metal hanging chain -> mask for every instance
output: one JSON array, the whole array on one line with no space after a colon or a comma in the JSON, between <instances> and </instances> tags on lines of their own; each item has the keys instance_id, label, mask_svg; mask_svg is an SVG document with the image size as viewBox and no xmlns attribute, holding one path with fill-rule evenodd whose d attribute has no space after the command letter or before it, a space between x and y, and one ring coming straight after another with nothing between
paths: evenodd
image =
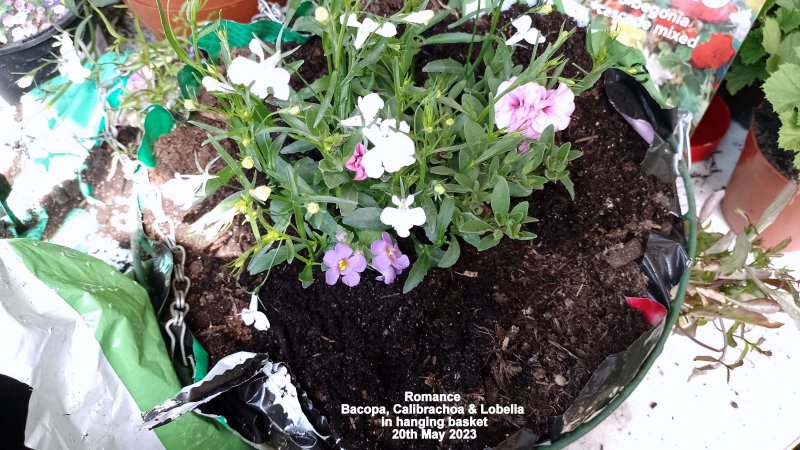
<instances>
[{"instance_id":1,"label":"metal hanging chain","mask_svg":"<svg viewBox=\"0 0 800 450\"><path fill-rule=\"evenodd\" d=\"M165 323L165 330L169 340L169 348L171 356L175 354L176 346L180 348L181 356L181 361L184 366L191 366L193 374L196 369L194 356L186 354L186 347L183 343L186 337L187 329L185 318L191 308L185 300L191 287L191 281L185 274L186 252L184 247L176 242L176 226L174 220L166 215L163 209L163 198L161 190L151 184L149 180L147 167L139 161L131 161L123 165L126 177L133 181L141 209L150 209L154 216L153 227L157 236L173 254L173 271L171 285L173 300L170 305L171 318ZM126 171L125 165L129 166Z\"/></svg>"}]
</instances>

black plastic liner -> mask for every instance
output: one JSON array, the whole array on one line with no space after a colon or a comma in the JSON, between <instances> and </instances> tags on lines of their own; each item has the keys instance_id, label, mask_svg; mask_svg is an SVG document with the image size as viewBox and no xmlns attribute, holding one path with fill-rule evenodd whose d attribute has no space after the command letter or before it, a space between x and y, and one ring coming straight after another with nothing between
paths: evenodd
<instances>
[{"instance_id":1,"label":"black plastic liner","mask_svg":"<svg viewBox=\"0 0 800 450\"><path fill-rule=\"evenodd\" d=\"M204 380L184 389L173 399L145 414L146 426L153 427L165 424L182 413L194 410L205 415L224 416L232 430L257 447L266 444L280 449L290 442L290 448L313 449L339 449L326 419L316 410L303 392L295 387L299 405L315 432L298 432L297 423L288 419L283 407L275 403L277 399L269 393L270 371L281 365L272 363L266 354L237 353L223 359ZM677 163L688 143L683 140L691 121L689 116L672 109L662 109L638 81L621 71L613 69L604 73L605 90L612 104L651 145L642 164L642 171L674 185L678 174ZM524 427L494 448L500 450L528 450L541 443L557 441L563 435L573 431L608 404L622 388L631 382L655 347L661 335L670 331L666 319L638 338L627 350L607 357L591 377L571 406L560 416L551 417L548 436L540 436ZM686 249L686 238L679 226L670 236L650 235L640 267L648 279L649 296L669 308L671 289L680 282L690 264ZM238 365L229 366L231 360L242 355L252 355ZM673 203L674 214L681 216L676 197Z\"/></svg>"}]
</instances>

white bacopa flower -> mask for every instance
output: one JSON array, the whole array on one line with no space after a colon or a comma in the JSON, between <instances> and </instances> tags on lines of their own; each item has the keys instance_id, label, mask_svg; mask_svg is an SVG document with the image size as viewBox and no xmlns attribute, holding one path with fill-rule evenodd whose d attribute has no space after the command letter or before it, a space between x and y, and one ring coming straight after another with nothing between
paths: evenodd
<instances>
[{"instance_id":1,"label":"white bacopa flower","mask_svg":"<svg viewBox=\"0 0 800 450\"><path fill-rule=\"evenodd\" d=\"M424 10L409 14L399 19L407 23L427 25L430 20L434 17L435 13L431 10Z\"/></svg>"},{"instance_id":2,"label":"white bacopa flower","mask_svg":"<svg viewBox=\"0 0 800 450\"><path fill-rule=\"evenodd\" d=\"M250 92L263 100L270 94L268 89L272 89L272 94L275 98L286 101L289 97L290 91L289 83L291 75L285 69L277 67L281 54L277 53L265 59L264 51L259 39L252 39L249 45L250 51L259 58L259 62L240 56L233 59L227 73L229 79L233 84L249 86Z\"/></svg>"},{"instance_id":3,"label":"white bacopa flower","mask_svg":"<svg viewBox=\"0 0 800 450\"><path fill-rule=\"evenodd\" d=\"M395 118L381 121L363 129L361 133L375 146L363 155L361 162L365 170L366 175L371 178L380 178L384 172L393 173L415 162L415 148L413 140L406 134L410 131L409 125L403 120L398 126Z\"/></svg>"},{"instance_id":4,"label":"white bacopa flower","mask_svg":"<svg viewBox=\"0 0 800 450\"><path fill-rule=\"evenodd\" d=\"M410 195L402 200L396 196L392 196L392 203L397 206L396 208L390 207L385 207L380 216L381 222L394 228L399 237L408 237L410 233L410 228L414 226L420 226L424 224L426 220L426 216L424 211L421 207L409 208L414 200L414 195Z\"/></svg>"},{"instance_id":5,"label":"white bacopa flower","mask_svg":"<svg viewBox=\"0 0 800 450\"><path fill-rule=\"evenodd\" d=\"M189 233L196 234L202 234L206 240L211 240L223 230L230 226L236 216L239 212L239 207L244 193L240 191L230 195L224 199L211 210L190 226Z\"/></svg>"},{"instance_id":6,"label":"white bacopa flower","mask_svg":"<svg viewBox=\"0 0 800 450\"><path fill-rule=\"evenodd\" d=\"M244 308L241 312L241 320L248 326L252 326L258 330L265 331L270 328L270 324L264 312L258 311L258 297L256 294L252 294L248 308Z\"/></svg>"},{"instance_id":7,"label":"white bacopa flower","mask_svg":"<svg viewBox=\"0 0 800 450\"><path fill-rule=\"evenodd\" d=\"M532 18L526 14L515 19L511 24L518 31L506 41L506 45L515 45L523 40L533 45L540 43L544 43L545 39L537 28L532 26Z\"/></svg>"},{"instance_id":8,"label":"white bacopa flower","mask_svg":"<svg viewBox=\"0 0 800 450\"><path fill-rule=\"evenodd\" d=\"M69 34L64 31L61 35L56 37L56 41L52 47L60 47L59 70L60 74L67 77L73 84L82 84L90 76L91 71L83 66L73 42Z\"/></svg>"},{"instance_id":9,"label":"white bacopa flower","mask_svg":"<svg viewBox=\"0 0 800 450\"><path fill-rule=\"evenodd\" d=\"M349 15L340 17L340 23L348 25L346 26L356 28L358 29L354 43L355 49L361 49L365 43L370 34L377 34L384 37L392 37L397 34L397 30L394 24L387 22L380 24L368 17L364 18L363 22L359 22L355 15L349 14Z\"/></svg>"},{"instance_id":10,"label":"white bacopa flower","mask_svg":"<svg viewBox=\"0 0 800 450\"><path fill-rule=\"evenodd\" d=\"M347 127L365 127L374 123L376 120L378 112L384 107L384 102L377 93L371 93L366 96L357 98L357 109L353 116L341 121L341 125Z\"/></svg>"}]
</instances>

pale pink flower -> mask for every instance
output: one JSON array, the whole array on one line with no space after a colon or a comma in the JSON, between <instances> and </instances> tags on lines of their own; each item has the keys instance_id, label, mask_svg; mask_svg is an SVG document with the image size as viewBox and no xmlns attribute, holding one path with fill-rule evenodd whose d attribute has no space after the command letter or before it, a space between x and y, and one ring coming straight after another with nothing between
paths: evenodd
<instances>
[{"instance_id":1,"label":"pale pink flower","mask_svg":"<svg viewBox=\"0 0 800 450\"><path fill-rule=\"evenodd\" d=\"M362 143L358 143L356 146L353 154L348 160L345 164L345 167L350 170L355 172L354 180L358 181L363 180L367 178L366 172L362 162L362 159L365 153L365 148Z\"/></svg>"},{"instance_id":2,"label":"pale pink flower","mask_svg":"<svg viewBox=\"0 0 800 450\"><path fill-rule=\"evenodd\" d=\"M571 114L575 111L574 94L564 83L560 83L556 89L549 90L533 81L515 88L500 98L495 102L495 120L499 129L504 129L510 132L519 131L533 139L538 139L543 131L551 124L556 131L565 129L569 124ZM499 85L497 95L501 95L510 86L516 81L515 77Z\"/></svg>"}]
</instances>

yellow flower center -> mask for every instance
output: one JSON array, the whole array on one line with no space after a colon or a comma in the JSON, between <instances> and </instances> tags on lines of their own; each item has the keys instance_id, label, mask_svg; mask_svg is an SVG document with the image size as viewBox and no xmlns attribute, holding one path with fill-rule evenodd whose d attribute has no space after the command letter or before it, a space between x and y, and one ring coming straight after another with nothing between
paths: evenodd
<instances>
[{"instance_id":1,"label":"yellow flower center","mask_svg":"<svg viewBox=\"0 0 800 450\"><path fill-rule=\"evenodd\" d=\"M349 265L349 261L346 259L341 259L340 261L339 259L338 267L339 271L344 271Z\"/></svg>"},{"instance_id":2,"label":"yellow flower center","mask_svg":"<svg viewBox=\"0 0 800 450\"><path fill-rule=\"evenodd\" d=\"M392 258L395 256L393 246L387 244L386 247L386 252L389 257Z\"/></svg>"}]
</instances>

